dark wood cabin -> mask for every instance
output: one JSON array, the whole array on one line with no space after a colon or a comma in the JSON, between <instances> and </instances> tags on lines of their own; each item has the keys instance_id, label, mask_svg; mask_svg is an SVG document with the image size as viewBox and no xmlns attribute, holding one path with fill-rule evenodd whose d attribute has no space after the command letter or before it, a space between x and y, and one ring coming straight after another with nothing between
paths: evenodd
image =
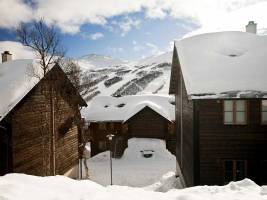
<instances>
[{"instance_id":1,"label":"dark wood cabin","mask_svg":"<svg viewBox=\"0 0 267 200\"><path fill-rule=\"evenodd\" d=\"M109 134L113 134L114 136L112 143L112 151L114 157L121 157L124 151L127 146L128 139L135 137L138 138L151 138L162 139L166 141L166 145L167 149L175 155L176 145L176 135L174 134L175 126L175 121L170 121L160 114L148 106L146 106L140 110L125 121L123 119L116 121L108 120L96 121L91 119L88 131L89 136L90 134L91 146L91 157L101 152L109 150L110 146L107 136ZM92 112L91 118L94 117ZM126 110L123 111L127 112ZM116 113L113 114L116 115Z\"/></svg>"},{"instance_id":2,"label":"dark wood cabin","mask_svg":"<svg viewBox=\"0 0 267 200\"><path fill-rule=\"evenodd\" d=\"M174 46L170 86L169 94L175 94L176 98L176 109L177 161L177 173L182 179L184 186L207 185L223 185L233 181L237 181L248 177L260 185L267 184L267 116L267 98L266 93L259 92L260 88L256 88L252 91L246 91L244 95L238 95L239 91L233 91L221 93L221 95L207 94L189 94L190 86L185 83L185 79L188 74L185 68L190 66L182 65L186 60L181 61L185 57L179 57L179 53L185 49L178 47L185 44L178 43ZM220 79L221 73L215 78L223 84L227 84ZM259 75L258 81L262 82L266 85L266 79L261 80ZM238 80L233 80L231 84L238 84ZM253 66L254 70L257 70L257 66ZM234 69L234 65L239 63L235 62L232 69Z\"/></svg>"},{"instance_id":3,"label":"dark wood cabin","mask_svg":"<svg viewBox=\"0 0 267 200\"><path fill-rule=\"evenodd\" d=\"M32 175L44 176L60 174L61 176L78 164L79 155L78 149L81 142L80 108L87 105L67 77L57 63L42 79L38 81L33 88L14 105L6 115L0 117L0 176L9 173L24 173ZM24 66L12 66L20 68Z\"/></svg>"}]
</instances>

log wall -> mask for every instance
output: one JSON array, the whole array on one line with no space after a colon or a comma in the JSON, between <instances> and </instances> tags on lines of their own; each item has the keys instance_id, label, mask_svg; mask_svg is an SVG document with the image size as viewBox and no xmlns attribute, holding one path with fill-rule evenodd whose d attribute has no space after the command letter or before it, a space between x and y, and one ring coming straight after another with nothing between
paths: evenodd
<instances>
[{"instance_id":1,"label":"log wall","mask_svg":"<svg viewBox=\"0 0 267 200\"><path fill-rule=\"evenodd\" d=\"M10 113L12 124L12 142L13 172L23 173L42 176L58 174L63 174L75 165L78 164L78 139L79 135L77 118L78 120L80 117L79 109L77 102L72 100L75 95L69 88L61 73L55 70L53 74L53 78L46 78L40 81L38 85L28 93L15 109ZM55 141L55 148L53 148L53 141ZM55 171L54 168L54 156L55 158ZM55 149L55 153L53 153L53 149Z\"/></svg>"}]
</instances>

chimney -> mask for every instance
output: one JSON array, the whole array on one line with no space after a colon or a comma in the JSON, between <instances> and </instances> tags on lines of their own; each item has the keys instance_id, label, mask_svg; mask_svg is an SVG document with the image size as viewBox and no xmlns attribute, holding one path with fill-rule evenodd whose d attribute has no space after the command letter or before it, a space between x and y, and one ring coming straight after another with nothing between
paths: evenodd
<instances>
[{"instance_id":1,"label":"chimney","mask_svg":"<svg viewBox=\"0 0 267 200\"><path fill-rule=\"evenodd\" d=\"M251 33L257 34L257 24L253 21L249 21L249 22L246 26L246 32Z\"/></svg>"},{"instance_id":2,"label":"chimney","mask_svg":"<svg viewBox=\"0 0 267 200\"><path fill-rule=\"evenodd\" d=\"M4 51L2 54L2 63L7 62L12 60L12 53L11 55L9 51Z\"/></svg>"}]
</instances>

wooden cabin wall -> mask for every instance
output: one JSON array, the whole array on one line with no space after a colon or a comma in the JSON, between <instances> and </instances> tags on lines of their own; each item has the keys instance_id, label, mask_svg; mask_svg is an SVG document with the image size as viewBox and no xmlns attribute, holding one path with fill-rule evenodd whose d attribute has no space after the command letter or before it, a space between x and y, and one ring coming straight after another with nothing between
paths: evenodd
<instances>
[{"instance_id":1,"label":"wooden cabin wall","mask_svg":"<svg viewBox=\"0 0 267 200\"><path fill-rule=\"evenodd\" d=\"M54 114L55 154L55 174L63 174L75 165L78 165L78 127L75 120L75 117L79 117L78 105L71 102L70 94L64 93L63 87L58 87L61 81L53 83L53 104L51 98L51 89L49 81L43 79L20 103L12 113L12 139L14 172L24 173L28 174L44 176L54 174L53 170L52 137L52 114L51 110L53 106Z\"/></svg>"},{"instance_id":2,"label":"wooden cabin wall","mask_svg":"<svg viewBox=\"0 0 267 200\"><path fill-rule=\"evenodd\" d=\"M186 91L184 82L183 78L181 78L182 82L181 81L182 87L179 89L182 90L180 100L182 100L182 102L178 102L181 104L178 108L178 112L180 111L182 116L181 116L180 120L181 120L180 130L181 144L180 150L181 156L180 160L181 160L180 166L187 186L191 186L195 185L195 154L194 156L195 151L195 147L194 142L195 139L193 125L193 104L192 100L188 100L188 96ZM181 109L181 105L182 103L182 107Z\"/></svg>"},{"instance_id":3,"label":"wooden cabin wall","mask_svg":"<svg viewBox=\"0 0 267 200\"><path fill-rule=\"evenodd\" d=\"M223 160L247 160L247 177L250 178L259 184L266 184L267 181L266 172L264 181L264 169L261 169L261 161L267 160L267 152L266 148L267 140L267 125L261 125L260 100L254 99L252 100L247 100L248 104L247 125L224 125L223 120L223 100L199 100L195 102L199 108L198 116L199 120L198 126L199 128L199 142L200 170L199 168L200 176L200 184L207 184L211 185L216 184L224 184L223 175Z\"/></svg>"},{"instance_id":4,"label":"wooden cabin wall","mask_svg":"<svg viewBox=\"0 0 267 200\"><path fill-rule=\"evenodd\" d=\"M56 144L56 174L63 174L74 166L78 164L79 155L78 148L79 144L78 140L79 138L79 134L78 125L75 119L78 110L73 108L74 106L70 105L67 101L64 100L61 95L57 95L57 99L55 101L56 106L55 107L55 122Z\"/></svg>"},{"instance_id":5,"label":"wooden cabin wall","mask_svg":"<svg viewBox=\"0 0 267 200\"><path fill-rule=\"evenodd\" d=\"M176 62L176 67L179 71L179 75L177 79L177 85L175 93L175 103L176 131L177 139L176 157L186 186L191 186L195 185L195 163L196 165L195 158L195 147L194 142L195 139L193 125L194 118L193 111L193 104L192 100L188 100L188 97L180 66L179 62Z\"/></svg>"},{"instance_id":6,"label":"wooden cabin wall","mask_svg":"<svg viewBox=\"0 0 267 200\"><path fill-rule=\"evenodd\" d=\"M51 152L50 143L50 124L49 105L44 94L43 89L40 84L40 87L35 88L20 104L17 109L12 112L12 131L13 165L13 171L19 173L24 173L34 175L38 175L42 176L51 174L50 163L50 156Z\"/></svg>"},{"instance_id":7,"label":"wooden cabin wall","mask_svg":"<svg viewBox=\"0 0 267 200\"><path fill-rule=\"evenodd\" d=\"M9 123L5 120L4 120L0 122L0 176L4 175L13 171L12 149L12 135L11 124Z\"/></svg>"},{"instance_id":8,"label":"wooden cabin wall","mask_svg":"<svg viewBox=\"0 0 267 200\"><path fill-rule=\"evenodd\" d=\"M140 138L154 138L163 139L167 138L168 130L168 121L163 117L148 107L145 107L144 109L139 112L127 121L127 123L129 127L129 138L135 137Z\"/></svg>"}]
</instances>

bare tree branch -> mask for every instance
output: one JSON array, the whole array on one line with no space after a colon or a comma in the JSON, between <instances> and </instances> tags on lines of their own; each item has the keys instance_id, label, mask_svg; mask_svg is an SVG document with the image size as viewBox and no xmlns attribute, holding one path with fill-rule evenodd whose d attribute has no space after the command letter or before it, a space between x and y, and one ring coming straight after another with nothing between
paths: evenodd
<instances>
[{"instance_id":1,"label":"bare tree branch","mask_svg":"<svg viewBox=\"0 0 267 200\"><path fill-rule=\"evenodd\" d=\"M65 52L65 51L61 45L60 42L60 38L58 35L54 26L49 26L51 27L46 26L44 19L41 18L39 21L36 21L32 24L21 24L17 30L17 35L18 41L22 43L23 45L28 47L32 49L35 53L36 54L36 58L41 67L43 76L48 72L50 64L51 65L59 62L64 58ZM37 74L33 74L34 77Z\"/></svg>"}]
</instances>

